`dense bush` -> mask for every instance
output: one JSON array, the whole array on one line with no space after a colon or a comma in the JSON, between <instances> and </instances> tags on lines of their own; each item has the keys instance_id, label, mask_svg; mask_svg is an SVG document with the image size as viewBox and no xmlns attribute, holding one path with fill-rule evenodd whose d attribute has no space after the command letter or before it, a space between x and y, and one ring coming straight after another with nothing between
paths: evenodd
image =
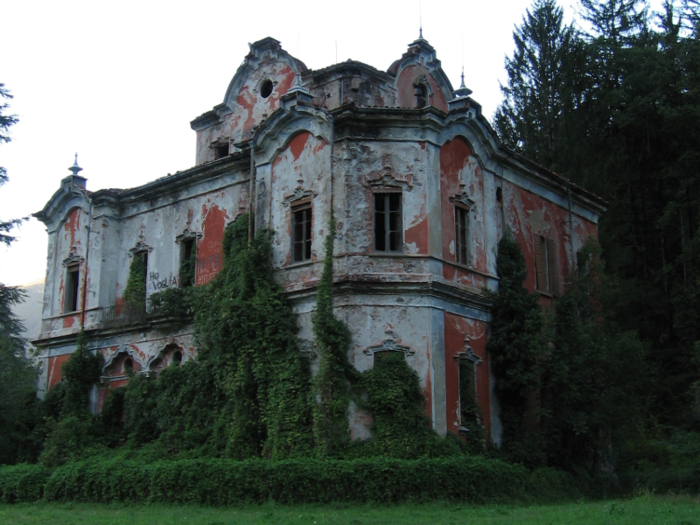
<instances>
[{"instance_id":1,"label":"dense bush","mask_svg":"<svg viewBox=\"0 0 700 525\"><path fill-rule=\"evenodd\" d=\"M238 461L223 459L204 459L154 462L146 464L118 459L77 462L57 469L47 483L45 499L61 501L69 500L105 503L116 501L186 503L217 505L274 501L282 503L381 502L448 500L475 502L501 501L528 496L529 472L523 467L481 457L458 457L434 459L406 460L379 457L349 461L308 459L285 460L273 462L257 459Z\"/></svg>"},{"instance_id":2,"label":"dense bush","mask_svg":"<svg viewBox=\"0 0 700 525\"><path fill-rule=\"evenodd\" d=\"M616 459L622 470L621 483L625 488L636 490L643 489L660 492L677 491L700 492L700 432L692 432L675 429L654 428L656 429L644 429L641 436L628 441Z\"/></svg>"},{"instance_id":3,"label":"dense bush","mask_svg":"<svg viewBox=\"0 0 700 525\"><path fill-rule=\"evenodd\" d=\"M46 436L39 459L46 467L53 467L88 456L101 446L99 438L99 419L88 411L91 388L99 381L104 361L101 354L93 354L88 350L85 332L81 331L78 336L77 349L62 366L62 382L47 394L40 411L42 418L34 435Z\"/></svg>"},{"instance_id":4,"label":"dense bush","mask_svg":"<svg viewBox=\"0 0 700 525\"><path fill-rule=\"evenodd\" d=\"M540 372L538 368L544 349L542 331L544 322L537 294L529 292L523 285L528 271L519 244L508 234L498 243L497 272L500 279L498 293L485 292L493 300L491 330L487 348L491 357L491 368L496 379L495 388L501 408L500 416L503 426L502 451L510 459L532 466L542 466L546 460L535 432L537 424L532 415L536 413L533 404L534 395L540 387Z\"/></svg>"},{"instance_id":5,"label":"dense bush","mask_svg":"<svg viewBox=\"0 0 700 525\"><path fill-rule=\"evenodd\" d=\"M359 400L361 406L372 414L372 439L365 442L352 443L348 451L348 456L365 456L384 455L389 457L407 459L417 458L422 456L437 457L456 455L464 452L464 443L450 434L444 438L439 437L432 428L424 412L425 399L421 390L418 375L406 362L404 354L399 352L388 352L375 355L374 367L363 373L359 384L364 398Z\"/></svg>"},{"instance_id":6,"label":"dense bush","mask_svg":"<svg viewBox=\"0 0 700 525\"><path fill-rule=\"evenodd\" d=\"M5 503L15 503L27 501L35 501L39 499L43 496L44 488L51 472L40 465L17 464L17 465L0 467L0 502Z\"/></svg>"}]
</instances>

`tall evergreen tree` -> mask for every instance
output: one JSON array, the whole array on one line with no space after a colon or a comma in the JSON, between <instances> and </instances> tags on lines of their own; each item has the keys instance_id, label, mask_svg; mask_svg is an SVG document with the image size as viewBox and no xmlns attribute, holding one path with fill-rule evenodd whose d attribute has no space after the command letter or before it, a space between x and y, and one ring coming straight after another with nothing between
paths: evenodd
<instances>
[{"instance_id":1,"label":"tall evergreen tree","mask_svg":"<svg viewBox=\"0 0 700 525\"><path fill-rule=\"evenodd\" d=\"M577 73L581 65L581 48L574 28L563 23L563 11L554 0L536 0L531 9L527 11L522 24L515 30L513 35L516 47L513 56L506 59L505 67L508 74L508 86L500 86L505 98L495 114L494 125L505 144L544 166L556 170L565 169L565 155L561 155L562 150L561 141L562 130L574 109L580 104L581 80L583 76Z\"/></svg>"},{"instance_id":2,"label":"tall evergreen tree","mask_svg":"<svg viewBox=\"0 0 700 525\"><path fill-rule=\"evenodd\" d=\"M24 354L24 340L21 335L23 324L12 311L12 307L24 299L24 294L21 288L0 284L0 463L11 463L17 460L18 447L21 443L21 427L29 423L26 419L27 411L26 404L30 403L35 391L35 370ZM7 131L18 121L16 116L6 114L9 104L3 101L0 105L0 144L12 140ZM20 223L21 219L0 221L0 243L9 246L15 238L9 234L11 229ZM12 95L0 82L0 99L11 99ZM0 187L8 180L6 169L0 166Z\"/></svg>"}]
</instances>

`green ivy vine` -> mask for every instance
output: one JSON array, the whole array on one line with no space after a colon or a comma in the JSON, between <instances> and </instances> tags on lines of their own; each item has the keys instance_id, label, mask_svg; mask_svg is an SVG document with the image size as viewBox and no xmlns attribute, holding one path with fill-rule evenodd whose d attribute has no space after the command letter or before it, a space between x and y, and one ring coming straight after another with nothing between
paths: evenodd
<instances>
[{"instance_id":1,"label":"green ivy vine","mask_svg":"<svg viewBox=\"0 0 700 525\"><path fill-rule=\"evenodd\" d=\"M146 260L143 254L136 253L132 258L126 286L123 295L123 299L126 304L135 309L145 309L146 296L147 292L146 287L147 269Z\"/></svg>"},{"instance_id":2,"label":"green ivy vine","mask_svg":"<svg viewBox=\"0 0 700 525\"><path fill-rule=\"evenodd\" d=\"M498 293L486 292L492 300L491 334L487 348L491 356L491 366L496 379L495 389L501 406L500 418L503 425L502 449L509 458L531 464L539 464L544 461L537 433L536 422L531 421L539 415L532 405L540 384L538 362L543 356L543 329L544 321L537 294L530 292L522 286L528 271L519 245L509 234L499 241L496 265L499 282Z\"/></svg>"},{"instance_id":3,"label":"green ivy vine","mask_svg":"<svg viewBox=\"0 0 700 525\"><path fill-rule=\"evenodd\" d=\"M316 311L313 317L313 331L319 355L319 364L317 373L314 379L314 391L316 396L313 427L317 456L337 456L349 442L348 410L350 401L350 385L357 375L354 368L348 361L347 354L351 340L350 332L346 324L334 316L332 303L333 293L333 242L335 234L335 221L331 218L328 235L325 240L325 256L323 273L318 286Z\"/></svg>"}]
</instances>

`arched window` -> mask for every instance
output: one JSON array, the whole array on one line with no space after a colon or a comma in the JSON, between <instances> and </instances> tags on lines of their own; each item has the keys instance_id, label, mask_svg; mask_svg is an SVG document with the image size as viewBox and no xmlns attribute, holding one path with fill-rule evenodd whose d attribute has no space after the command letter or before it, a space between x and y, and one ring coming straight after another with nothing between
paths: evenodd
<instances>
[{"instance_id":1,"label":"arched window","mask_svg":"<svg viewBox=\"0 0 700 525\"><path fill-rule=\"evenodd\" d=\"M414 92L415 108L424 108L427 104L428 96L428 92L426 87L424 83L420 83L414 86Z\"/></svg>"}]
</instances>

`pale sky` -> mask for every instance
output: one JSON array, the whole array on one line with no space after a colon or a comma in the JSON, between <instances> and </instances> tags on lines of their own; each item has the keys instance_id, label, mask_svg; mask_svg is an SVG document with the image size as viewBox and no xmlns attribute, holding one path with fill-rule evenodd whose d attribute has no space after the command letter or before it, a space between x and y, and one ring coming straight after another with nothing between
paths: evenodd
<instances>
[{"instance_id":1,"label":"pale sky","mask_svg":"<svg viewBox=\"0 0 700 525\"><path fill-rule=\"evenodd\" d=\"M356 0L349 2L306 0L302 2L267 0L249 2L204 0L195 1L57 1L3 0L0 5L1 33L0 80L14 95L9 112L21 120L9 130L13 141L0 147L0 166L6 167L11 181L0 189L0 218L6 220L40 211L68 173L76 152L89 190L134 187L195 165L195 134L188 122L222 102L228 84L248 52L248 43L270 36L280 41L283 48L315 70L352 58L385 71L418 36L419 20L422 16L423 35L433 46L454 88L458 88L463 63L466 83L490 120L501 99L499 80L505 84L504 59L514 51L512 33L531 4L530 0L457 1L437 0ZM0 283L18 285L45 277L47 238L43 224L33 218L13 233L19 237L10 249L0 248ZM563 1L566 17L574 15L568 1Z\"/></svg>"}]
</instances>

